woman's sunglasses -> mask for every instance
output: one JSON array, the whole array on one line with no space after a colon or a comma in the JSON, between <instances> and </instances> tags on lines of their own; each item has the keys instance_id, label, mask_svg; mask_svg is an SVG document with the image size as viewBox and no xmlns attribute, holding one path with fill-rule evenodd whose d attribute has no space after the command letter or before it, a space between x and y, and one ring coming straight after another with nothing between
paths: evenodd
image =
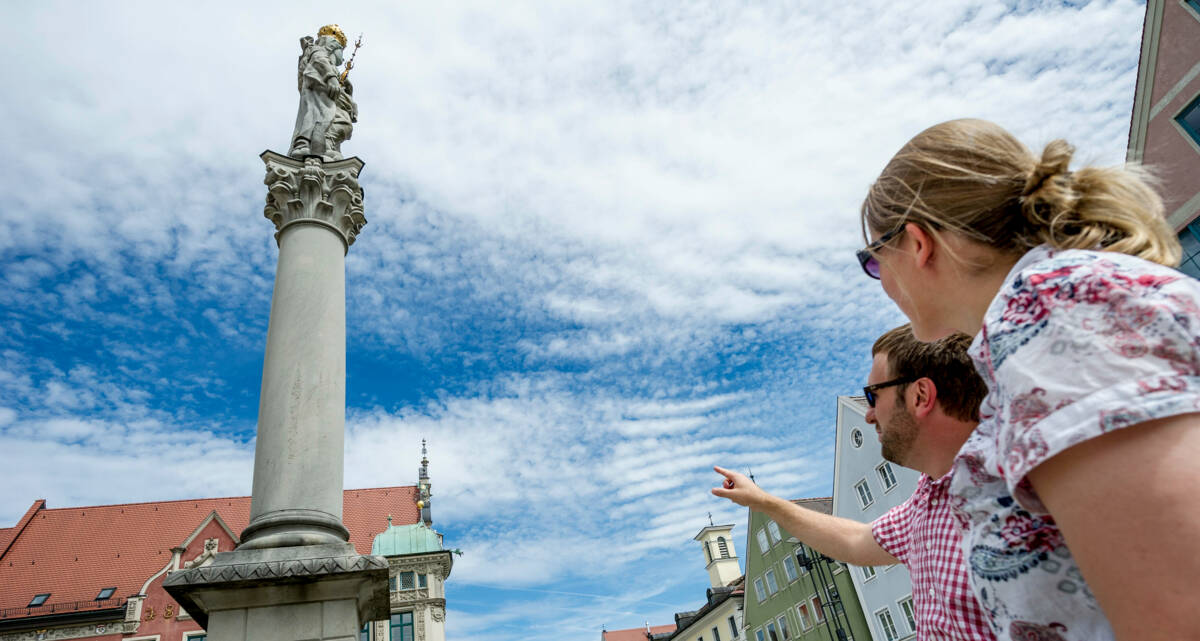
<instances>
[{"instance_id":1,"label":"woman's sunglasses","mask_svg":"<svg viewBox=\"0 0 1200 641\"><path fill-rule=\"evenodd\" d=\"M880 266L877 258L875 252L880 249L888 242L900 234L906 229L903 225L885 234L875 241L871 243L864 248L857 251L856 255L863 270L869 277L876 279L880 279Z\"/></svg>"}]
</instances>

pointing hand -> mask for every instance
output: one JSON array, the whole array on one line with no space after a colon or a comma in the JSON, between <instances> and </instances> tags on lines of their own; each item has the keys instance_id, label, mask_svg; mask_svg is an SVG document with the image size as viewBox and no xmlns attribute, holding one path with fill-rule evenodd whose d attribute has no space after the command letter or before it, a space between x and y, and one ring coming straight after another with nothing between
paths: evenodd
<instances>
[{"instance_id":1,"label":"pointing hand","mask_svg":"<svg viewBox=\"0 0 1200 641\"><path fill-rule=\"evenodd\" d=\"M726 498L739 505L755 508L763 502L769 495L759 487L745 475L716 466L714 466L713 470L725 477L722 486L711 490L712 494L719 497Z\"/></svg>"}]
</instances>

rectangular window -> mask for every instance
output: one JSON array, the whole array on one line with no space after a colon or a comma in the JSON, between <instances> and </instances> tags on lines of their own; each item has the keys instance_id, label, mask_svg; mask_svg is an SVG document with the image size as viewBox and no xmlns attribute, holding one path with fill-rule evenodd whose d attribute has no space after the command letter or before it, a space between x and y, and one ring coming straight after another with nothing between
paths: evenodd
<instances>
[{"instance_id":1,"label":"rectangular window","mask_svg":"<svg viewBox=\"0 0 1200 641\"><path fill-rule=\"evenodd\" d=\"M872 579L876 576L877 572L873 566L864 566L860 568L864 581Z\"/></svg>"},{"instance_id":2,"label":"rectangular window","mask_svg":"<svg viewBox=\"0 0 1200 641\"><path fill-rule=\"evenodd\" d=\"M768 531L770 535L772 542L777 543L782 540L781 534L778 525L773 521L768 521L767 526Z\"/></svg>"},{"instance_id":3,"label":"rectangular window","mask_svg":"<svg viewBox=\"0 0 1200 641\"><path fill-rule=\"evenodd\" d=\"M34 596L30 602L27 607L37 607L43 605L47 600L51 593L42 593Z\"/></svg>"},{"instance_id":4,"label":"rectangular window","mask_svg":"<svg viewBox=\"0 0 1200 641\"><path fill-rule=\"evenodd\" d=\"M803 631L809 630L813 626L813 622L808 604L803 603L797 606L797 613L800 625Z\"/></svg>"},{"instance_id":5,"label":"rectangular window","mask_svg":"<svg viewBox=\"0 0 1200 641\"><path fill-rule=\"evenodd\" d=\"M886 491L890 490L898 484L891 466L889 462L885 462L876 468L882 483Z\"/></svg>"},{"instance_id":6,"label":"rectangular window","mask_svg":"<svg viewBox=\"0 0 1200 641\"><path fill-rule=\"evenodd\" d=\"M397 576L389 576L389 591L397 591Z\"/></svg>"},{"instance_id":7,"label":"rectangular window","mask_svg":"<svg viewBox=\"0 0 1200 641\"><path fill-rule=\"evenodd\" d=\"M189 635L186 637L187 641L206 641L207 637L207 633L201 633L203 634Z\"/></svg>"},{"instance_id":8,"label":"rectangular window","mask_svg":"<svg viewBox=\"0 0 1200 641\"><path fill-rule=\"evenodd\" d=\"M114 587L108 587L100 590L98 594L95 599L96 601L106 600L112 597L115 592L116 588Z\"/></svg>"},{"instance_id":9,"label":"rectangular window","mask_svg":"<svg viewBox=\"0 0 1200 641\"><path fill-rule=\"evenodd\" d=\"M711 630L713 641L721 641L721 639L718 628L715 625Z\"/></svg>"},{"instance_id":10,"label":"rectangular window","mask_svg":"<svg viewBox=\"0 0 1200 641\"><path fill-rule=\"evenodd\" d=\"M761 553L765 553L769 550L769 546L766 533L764 529L759 529L756 534L757 542Z\"/></svg>"},{"instance_id":11,"label":"rectangular window","mask_svg":"<svg viewBox=\"0 0 1200 641\"><path fill-rule=\"evenodd\" d=\"M873 497L865 479L863 479L854 485L861 507L864 509L873 503Z\"/></svg>"},{"instance_id":12,"label":"rectangular window","mask_svg":"<svg viewBox=\"0 0 1200 641\"><path fill-rule=\"evenodd\" d=\"M827 585L827 590L826 594L830 596L832 602L829 605L835 614L842 614L844 610L844 607L837 588L835 584L831 583Z\"/></svg>"},{"instance_id":13,"label":"rectangular window","mask_svg":"<svg viewBox=\"0 0 1200 641\"><path fill-rule=\"evenodd\" d=\"M389 625L390 641L415 641L414 634L413 612L400 612L391 615Z\"/></svg>"},{"instance_id":14,"label":"rectangular window","mask_svg":"<svg viewBox=\"0 0 1200 641\"><path fill-rule=\"evenodd\" d=\"M756 641L765 641L763 630L761 628L755 631L756 638Z\"/></svg>"},{"instance_id":15,"label":"rectangular window","mask_svg":"<svg viewBox=\"0 0 1200 641\"><path fill-rule=\"evenodd\" d=\"M418 588L427 588L427 576L428 575L424 574L417 575L418 581Z\"/></svg>"},{"instance_id":16,"label":"rectangular window","mask_svg":"<svg viewBox=\"0 0 1200 641\"><path fill-rule=\"evenodd\" d=\"M803 545L798 545L794 550L794 556L799 567L799 571L801 575L806 575L809 571L802 559L807 556Z\"/></svg>"},{"instance_id":17,"label":"rectangular window","mask_svg":"<svg viewBox=\"0 0 1200 641\"><path fill-rule=\"evenodd\" d=\"M1200 97L1197 97L1182 110L1179 114L1175 116L1175 120L1180 126L1192 139L1196 144L1200 145Z\"/></svg>"},{"instance_id":18,"label":"rectangular window","mask_svg":"<svg viewBox=\"0 0 1200 641\"><path fill-rule=\"evenodd\" d=\"M823 622L825 619L825 615L821 598L818 596L813 596L810 601L814 618L816 622Z\"/></svg>"},{"instance_id":19,"label":"rectangular window","mask_svg":"<svg viewBox=\"0 0 1200 641\"><path fill-rule=\"evenodd\" d=\"M739 632L734 616L730 615L727 619L731 634L731 639L735 639L739 636Z\"/></svg>"},{"instance_id":20,"label":"rectangular window","mask_svg":"<svg viewBox=\"0 0 1200 641\"><path fill-rule=\"evenodd\" d=\"M370 641L370 631L371 623L367 621L360 630L358 635L359 641Z\"/></svg>"},{"instance_id":21,"label":"rectangular window","mask_svg":"<svg viewBox=\"0 0 1200 641\"><path fill-rule=\"evenodd\" d=\"M783 639L790 639L790 634L788 629L786 615L780 615L776 620L779 629Z\"/></svg>"},{"instance_id":22,"label":"rectangular window","mask_svg":"<svg viewBox=\"0 0 1200 641\"><path fill-rule=\"evenodd\" d=\"M410 590L415 588L415 572L411 571L403 571L399 573L399 585L400 590Z\"/></svg>"},{"instance_id":23,"label":"rectangular window","mask_svg":"<svg viewBox=\"0 0 1200 641\"><path fill-rule=\"evenodd\" d=\"M896 641L900 638L890 611L886 608L876 611L875 616L886 641Z\"/></svg>"},{"instance_id":24,"label":"rectangular window","mask_svg":"<svg viewBox=\"0 0 1200 641\"><path fill-rule=\"evenodd\" d=\"M796 580L798 578L798 574L795 561L793 557L789 555L784 558L783 563L785 574L789 582Z\"/></svg>"},{"instance_id":25,"label":"rectangular window","mask_svg":"<svg viewBox=\"0 0 1200 641\"><path fill-rule=\"evenodd\" d=\"M768 621L766 625L769 641L782 641L778 634L774 621Z\"/></svg>"},{"instance_id":26,"label":"rectangular window","mask_svg":"<svg viewBox=\"0 0 1200 641\"><path fill-rule=\"evenodd\" d=\"M909 626L909 631L916 633L917 629L914 604L911 596L909 596L899 601L900 608Z\"/></svg>"},{"instance_id":27,"label":"rectangular window","mask_svg":"<svg viewBox=\"0 0 1200 641\"><path fill-rule=\"evenodd\" d=\"M773 595L779 590L773 569L768 569L764 576L769 594Z\"/></svg>"},{"instance_id":28,"label":"rectangular window","mask_svg":"<svg viewBox=\"0 0 1200 641\"><path fill-rule=\"evenodd\" d=\"M760 603L766 599L767 595L766 591L764 589L761 577L754 580L754 585L757 599Z\"/></svg>"}]
</instances>

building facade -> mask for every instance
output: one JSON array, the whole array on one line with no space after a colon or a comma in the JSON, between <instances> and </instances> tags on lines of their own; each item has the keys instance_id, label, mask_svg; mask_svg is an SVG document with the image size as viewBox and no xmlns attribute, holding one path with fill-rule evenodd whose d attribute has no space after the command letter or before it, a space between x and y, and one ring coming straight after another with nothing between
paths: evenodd
<instances>
[{"instance_id":1,"label":"building facade","mask_svg":"<svg viewBox=\"0 0 1200 641\"><path fill-rule=\"evenodd\" d=\"M1184 254L1180 269L1193 277L1200 277L1200 131L1200 44L1200 0L1147 0L1142 43L1131 121L1127 159L1145 164L1160 178L1168 222L1179 235Z\"/></svg>"},{"instance_id":2,"label":"building facade","mask_svg":"<svg viewBox=\"0 0 1200 641\"><path fill-rule=\"evenodd\" d=\"M865 641L872 638L847 566L817 553L780 529L779 525L762 513L749 511L745 584L744 629L748 641L835 641L852 640ZM814 498L793 501L802 507L830 514L832 509L832 498Z\"/></svg>"},{"instance_id":3,"label":"building facade","mask_svg":"<svg viewBox=\"0 0 1200 641\"><path fill-rule=\"evenodd\" d=\"M863 522L871 522L909 498L915 490L921 473L884 460L874 426L867 423L865 417L868 407L863 397L841 395L837 400L834 476L833 515ZM850 572L855 590L867 618L873 637L877 641L894 641L915 637L916 631L910 574L903 564L873 567L851 567Z\"/></svg>"},{"instance_id":4,"label":"building facade","mask_svg":"<svg viewBox=\"0 0 1200 641\"><path fill-rule=\"evenodd\" d=\"M725 525L711 525L702 529L694 538L698 543L711 583L705 594L705 602L697 610L674 613L675 624L655 626L612 631L602 630L601 641L743 641L743 614L744 582L732 535L733 524Z\"/></svg>"},{"instance_id":5,"label":"building facade","mask_svg":"<svg viewBox=\"0 0 1200 641\"><path fill-rule=\"evenodd\" d=\"M740 641L745 637L742 633L744 582L732 535L733 524L713 525L703 528L694 538L699 544L710 580L705 602L698 610L675 613L675 630L669 635L661 637L662 641Z\"/></svg>"},{"instance_id":6,"label":"building facade","mask_svg":"<svg viewBox=\"0 0 1200 641\"><path fill-rule=\"evenodd\" d=\"M230 497L51 509L39 499L13 527L0 529L0 641L207 641L204 629L163 588L163 579L173 571L209 565L217 553L233 550L250 520L251 497ZM349 490L343 492L343 521L358 554L383 554L389 561L391 618L362 627L359 641L444 641L445 599L444 584L452 565L451 552L443 549L441 536L432 529L428 464L424 450L418 485Z\"/></svg>"}]
</instances>

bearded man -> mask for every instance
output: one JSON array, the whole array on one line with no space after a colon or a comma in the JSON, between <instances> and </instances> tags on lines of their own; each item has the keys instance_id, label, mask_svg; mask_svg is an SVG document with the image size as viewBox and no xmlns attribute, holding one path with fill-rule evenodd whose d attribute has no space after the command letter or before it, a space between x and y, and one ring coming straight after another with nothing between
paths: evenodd
<instances>
[{"instance_id":1,"label":"bearded man","mask_svg":"<svg viewBox=\"0 0 1200 641\"><path fill-rule=\"evenodd\" d=\"M829 557L861 567L905 563L912 578L918 640L949 639L969 641L990 641L996 638L971 588L962 550L959 526L947 499L953 460L979 421L978 409L987 392L967 352L971 339L959 333L933 343L918 342L908 324L885 333L873 344L873 361L864 394L869 407L865 420L875 425L885 459L923 473L912 497L870 524L815 512L765 492L744 475L718 467L713 468L725 477L722 487L712 489L713 494L767 515L796 538Z\"/></svg>"}]
</instances>

